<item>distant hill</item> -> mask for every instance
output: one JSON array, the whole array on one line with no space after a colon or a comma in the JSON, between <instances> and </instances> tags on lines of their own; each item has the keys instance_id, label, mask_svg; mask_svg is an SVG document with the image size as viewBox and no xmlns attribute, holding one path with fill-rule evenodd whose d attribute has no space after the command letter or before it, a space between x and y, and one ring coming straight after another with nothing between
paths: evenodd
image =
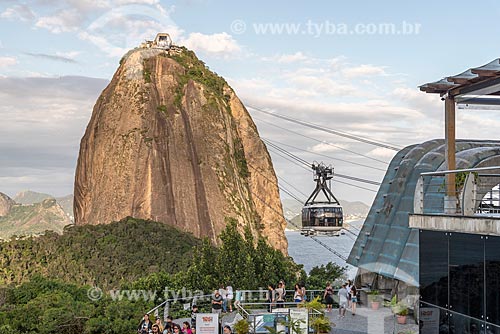
<instances>
[{"instance_id":1,"label":"distant hill","mask_svg":"<svg viewBox=\"0 0 500 334\"><path fill-rule=\"evenodd\" d=\"M30 190L26 190L26 191L19 192L19 193L15 195L13 199L16 203L21 204L32 204L39 203L46 199L53 198L55 197L53 196L48 194L36 192Z\"/></svg>"},{"instance_id":2,"label":"distant hill","mask_svg":"<svg viewBox=\"0 0 500 334\"><path fill-rule=\"evenodd\" d=\"M119 222L103 225L69 226L62 235L50 233L35 238L31 237L0 243L0 286L12 283L17 284L27 281L36 274L49 278L57 278L69 283L97 285L104 288L117 287L121 281L130 282L162 270L172 274L187 269L187 264L192 257L193 247L202 242L188 233L182 232L165 224L127 217Z\"/></svg>"},{"instance_id":3,"label":"distant hill","mask_svg":"<svg viewBox=\"0 0 500 334\"><path fill-rule=\"evenodd\" d=\"M71 221L61 207L54 198L48 198L39 203L25 205L16 203L11 205L8 211L4 215L0 217L0 239L9 239L14 235L19 236L40 234L47 230L53 231L61 234L65 226L71 224Z\"/></svg>"},{"instance_id":4,"label":"distant hill","mask_svg":"<svg viewBox=\"0 0 500 334\"><path fill-rule=\"evenodd\" d=\"M26 191L19 192L13 199L16 203L21 204L32 204L39 203L46 199L55 198L57 202L62 208L67 215L69 215L71 221L73 222L74 217L73 210L73 193L62 197L56 197L49 194L37 192L29 190L24 190Z\"/></svg>"},{"instance_id":5,"label":"distant hill","mask_svg":"<svg viewBox=\"0 0 500 334\"><path fill-rule=\"evenodd\" d=\"M362 202L358 201L351 202L347 201L340 200L340 204L342 205L345 217L346 216L350 216L365 217L367 216L370 209L370 206Z\"/></svg>"}]
</instances>

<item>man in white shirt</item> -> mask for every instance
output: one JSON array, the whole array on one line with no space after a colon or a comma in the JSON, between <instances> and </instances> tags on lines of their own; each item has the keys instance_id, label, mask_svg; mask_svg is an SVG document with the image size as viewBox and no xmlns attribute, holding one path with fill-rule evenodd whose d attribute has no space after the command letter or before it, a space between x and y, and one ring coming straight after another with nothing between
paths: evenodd
<instances>
[{"instance_id":1,"label":"man in white shirt","mask_svg":"<svg viewBox=\"0 0 500 334\"><path fill-rule=\"evenodd\" d=\"M345 315L347 306L348 298L348 292L346 288L346 284L345 283L341 286L343 287L338 291L339 301L339 316L343 318Z\"/></svg>"}]
</instances>

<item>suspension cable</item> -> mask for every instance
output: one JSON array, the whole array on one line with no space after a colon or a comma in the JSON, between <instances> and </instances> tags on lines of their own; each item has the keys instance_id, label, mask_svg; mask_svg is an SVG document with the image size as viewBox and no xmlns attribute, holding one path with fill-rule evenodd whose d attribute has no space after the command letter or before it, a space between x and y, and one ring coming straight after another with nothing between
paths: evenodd
<instances>
[{"instance_id":1,"label":"suspension cable","mask_svg":"<svg viewBox=\"0 0 500 334\"><path fill-rule=\"evenodd\" d=\"M328 142L322 141L316 138L305 135L300 133L280 126L263 120L255 117L253 118L260 121L259 122L265 123L266 124L280 129L311 140L324 144L331 146L336 148L350 153L356 155L363 157L367 159L388 165L388 162L375 158L369 156L352 150L347 149L342 147Z\"/></svg>"},{"instance_id":2,"label":"suspension cable","mask_svg":"<svg viewBox=\"0 0 500 334\"><path fill-rule=\"evenodd\" d=\"M304 149L294 146L280 142L263 137L261 137L261 138L274 143L278 145L284 146L301 151L319 156L328 158L332 160L336 160L352 164L359 166L377 170L385 172L387 170L385 169L379 168L372 166L354 162L347 160L332 157L327 155L312 151Z\"/></svg>"},{"instance_id":3,"label":"suspension cable","mask_svg":"<svg viewBox=\"0 0 500 334\"><path fill-rule=\"evenodd\" d=\"M276 113L264 110L255 106L247 105L250 108L257 111L291 122L298 124L318 130L357 141L369 144L375 146L384 148L396 151L399 151L401 148L394 145L370 139L365 138L344 132L339 131L335 130L322 126L309 122L304 121L294 118Z\"/></svg>"}]
</instances>

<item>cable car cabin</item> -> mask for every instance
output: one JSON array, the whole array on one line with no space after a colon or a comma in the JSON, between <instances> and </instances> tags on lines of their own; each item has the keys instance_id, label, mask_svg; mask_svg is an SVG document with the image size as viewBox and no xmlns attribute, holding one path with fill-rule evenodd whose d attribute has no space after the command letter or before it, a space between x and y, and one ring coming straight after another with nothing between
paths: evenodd
<instances>
[{"instance_id":1,"label":"cable car cabin","mask_svg":"<svg viewBox=\"0 0 500 334\"><path fill-rule=\"evenodd\" d=\"M343 225L343 211L341 206L337 204L319 203L304 206L302 210L302 227L301 234L308 235L312 235L320 233L328 234L340 231Z\"/></svg>"},{"instance_id":2,"label":"cable car cabin","mask_svg":"<svg viewBox=\"0 0 500 334\"><path fill-rule=\"evenodd\" d=\"M335 198L327 182L333 178L333 166L326 166L322 163L313 163L312 168L314 172L313 178L316 183L316 187L313 192L307 200L302 210L302 225L301 234L306 235L324 234L339 235L343 225L343 211L339 201ZM319 194L323 194L326 200L316 200Z\"/></svg>"}]
</instances>

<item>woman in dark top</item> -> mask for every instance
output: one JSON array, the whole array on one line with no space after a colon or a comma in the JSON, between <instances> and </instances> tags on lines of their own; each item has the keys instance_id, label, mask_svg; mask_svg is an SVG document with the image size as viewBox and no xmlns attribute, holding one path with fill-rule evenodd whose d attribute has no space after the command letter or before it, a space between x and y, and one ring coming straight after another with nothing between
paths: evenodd
<instances>
[{"instance_id":1,"label":"woman in dark top","mask_svg":"<svg viewBox=\"0 0 500 334\"><path fill-rule=\"evenodd\" d=\"M274 285L270 284L268 287L267 295L266 297L268 305L268 312L272 312L272 308L273 304L275 301L275 294Z\"/></svg>"},{"instance_id":2,"label":"woman in dark top","mask_svg":"<svg viewBox=\"0 0 500 334\"><path fill-rule=\"evenodd\" d=\"M152 324L150 320L149 319L149 314L145 314L138 328L138 333L143 334L147 334L152 328Z\"/></svg>"},{"instance_id":3,"label":"woman in dark top","mask_svg":"<svg viewBox=\"0 0 500 334\"><path fill-rule=\"evenodd\" d=\"M350 293L351 295L351 299L352 315L354 316L356 312L357 298L357 290L355 286L356 285L352 285Z\"/></svg>"},{"instance_id":4,"label":"woman in dark top","mask_svg":"<svg viewBox=\"0 0 500 334\"><path fill-rule=\"evenodd\" d=\"M330 282L327 282L326 289L325 287L324 295L323 297L327 306L327 308L326 312L330 312L332 311L333 299L334 291L332 287Z\"/></svg>"}]
</instances>

